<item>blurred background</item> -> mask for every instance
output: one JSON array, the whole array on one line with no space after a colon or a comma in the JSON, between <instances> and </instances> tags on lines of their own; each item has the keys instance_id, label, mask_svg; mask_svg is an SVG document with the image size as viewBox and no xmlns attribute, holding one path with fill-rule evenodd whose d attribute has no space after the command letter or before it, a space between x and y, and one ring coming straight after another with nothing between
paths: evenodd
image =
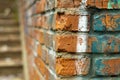
<instances>
[{"instance_id":1,"label":"blurred background","mask_svg":"<svg viewBox=\"0 0 120 80\"><path fill-rule=\"evenodd\" d=\"M24 52L22 48L22 33L19 16L20 14L19 15L18 1L16 0L0 0L0 80L25 80L26 75L25 72L26 69L25 68L26 62L23 60L25 59Z\"/></svg>"}]
</instances>

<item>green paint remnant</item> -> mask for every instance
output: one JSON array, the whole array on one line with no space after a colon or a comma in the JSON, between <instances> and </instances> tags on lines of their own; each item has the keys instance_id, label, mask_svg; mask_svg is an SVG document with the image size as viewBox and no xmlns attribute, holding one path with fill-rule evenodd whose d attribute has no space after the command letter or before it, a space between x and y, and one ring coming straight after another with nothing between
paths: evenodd
<instances>
[{"instance_id":1,"label":"green paint remnant","mask_svg":"<svg viewBox=\"0 0 120 80\"><path fill-rule=\"evenodd\" d=\"M120 8L120 0L109 0L108 5L108 9L119 8Z\"/></svg>"}]
</instances>

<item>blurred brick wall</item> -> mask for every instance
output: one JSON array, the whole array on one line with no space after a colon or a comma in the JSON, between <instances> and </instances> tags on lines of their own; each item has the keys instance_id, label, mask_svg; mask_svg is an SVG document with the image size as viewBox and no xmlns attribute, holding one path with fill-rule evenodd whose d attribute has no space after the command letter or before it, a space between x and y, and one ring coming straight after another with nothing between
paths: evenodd
<instances>
[{"instance_id":1,"label":"blurred brick wall","mask_svg":"<svg viewBox=\"0 0 120 80\"><path fill-rule=\"evenodd\" d=\"M120 72L120 56L119 51L120 53L120 32L119 34L120 28L120 0L27 0L23 3L27 4L25 6L25 18L26 20L25 24L26 46L28 54L29 69L30 77L31 80L119 80Z\"/></svg>"}]
</instances>

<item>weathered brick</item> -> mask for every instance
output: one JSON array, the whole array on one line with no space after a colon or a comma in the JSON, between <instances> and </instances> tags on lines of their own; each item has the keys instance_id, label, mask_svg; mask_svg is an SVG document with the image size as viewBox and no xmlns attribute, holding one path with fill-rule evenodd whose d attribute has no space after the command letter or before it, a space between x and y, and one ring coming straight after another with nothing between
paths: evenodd
<instances>
[{"instance_id":1,"label":"weathered brick","mask_svg":"<svg viewBox=\"0 0 120 80\"><path fill-rule=\"evenodd\" d=\"M48 63L48 50L44 45L42 48L42 59L47 65Z\"/></svg>"},{"instance_id":2,"label":"weathered brick","mask_svg":"<svg viewBox=\"0 0 120 80\"><path fill-rule=\"evenodd\" d=\"M39 30L38 35L39 33L39 39L38 40L40 44L44 44L45 43L44 36L44 31L43 30Z\"/></svg>"},{"instance_id":3,"label":"weathered brick","mask_svg":"<svg viewBox=\"0 0 120 80\"><path fill-rule=\"evenodd\" d=\"M47 16L37 16L37 24L36 22L37 27L40 27L45 29L49 29L49 27L47 23Z\"/></svg>"},{"instance_id":4,"label":"weathered brick","mask_svg":"<svg viewBox=\"0 0 120 80\"><path fill-rule=\"evenodd\" d=\"M77 45L76 47L77 41L77 36L76 35L72 35L68 34L69 35L56 35L55 38L55 50L58 51L65 51L72 52L76 52L76 51L77 47L76 49Z\"/></svg>"},{"instance_id":5,"label":"weathered brick","mask_svg":"<svg viewBox=\"0 0 120 80\"><path fill-rule=\"evenodd\" d=\"M111 57L108 58L108 57L104 58L99 58L95 60L95 64L94 65L95 69L94 67L95 71L95 74L98 75L108 76L111 75L119 75L120 73L120 67L119 69L120 65L120 58L115 57L111 58L113 57L109 58Z\"/></svg>"},{"instance_id":6,"label":"weathered brick","mask_svg":"<svg viewBox=\"0 0 120 80\"><path fill-rule=\"evenodd\" d=\"M55 8L78 8L83 6L88 7L92 7L102 9L120 9L120 5L119 7L120 4L120 1L118 0L112 0L114 1L108 0L85 0L87 1L83 0L68 0L70 1L62 0L55 0L57 1L53 0L52 1L50 0L42 0L38 2L37 3L37 8L36 12L40 12L48 10ZM40 8L41 6L41 10Z\"/></svg>"},{"instance_id":7,"label":"weathered brick","mask_svg":"<svg viewBox=\"0 0 120 80\"><path fill-rule=\"evenodd\" d=\"M42 75L44 75L46 70L45 65L46 64L42 61L43 60L38 57L35 58L35 63L38 68L40 71Z\"/></svg>"},{"instance_id":8,"label":"weathered brick","mask_svg":"<svg viewBox=\"0 0 120 80\"><path fill-rule=\"evenodd\" d=\"M34 78L30 80L40 80L41 78L38 72L35 68L32 69L34 69L32 78Z\"/></svg>"},{"instance_id":9,"label":"weathered brick","mask_svg":"<svg viewBox=\"0 0 120 80\"><path fill-rule=\"evenodd\" d=\"M72 8L79 7L82 0L57 0L57 6L55 7L62 8Z\"/></svg>"},{"instance_id":10,"label":"weathered brick","mask_svg":"<svg viewBox=\"0 0 120 80\"><path fill-rule=\"evenodd\" d=\"M59 30L74 31L89 31L89 15L87 14L82 14L84 15L80 14L79 15L77 14L66 14L59 13L55 14L55 23L52 23L56 25L53 26L53 29Z\"/></svg>"},{"instance_id":11,"label":"weathered brick","mask_svg":"<svg viewBox=\"0 0 120 80\"><path fill-rule=\"evenodd\" d=\"M46 3L47 5L46 0L39 0L41 1L37 1L36 4L36 13L39 13L45 11L46 5Z\"/></svg>"},{"instance_id":12,"label":"weathered brick","mask_svg":"<svg viewBox=\"0 0 120 80\"><path fill-rule=\"evenodd\" d=\"M101 53L116 53L120 52L120 47L119 49L120 44L119 43L120 41L119 36L111 35L107 35L103 34L105 35L99 35L89 36L88 39L88 45L87 43L88 47L88 50L87 48L88 52Z\"/></svg>"},{"instance_id":13,"label":"weathered brick","mask_svg":"<svg viewBox=\"0 0 120 80\"><path fill-rule=\"evenodd\" d=\"M38 44L37 46L37 50L36 53L37 51L38 56L42 58L42 48L41 44Z\"/></svg>"},{"instance_id":14,"label":"weathered brick","mask_svg":"<svg viewBox=\"0 0 120 80\"><path fill-rule=\"evenodd\" d=\"M94 19L93 23L94 31L120 31L120 22L119 24L120 20L120 12L118 11L112 11L114 12L110 11L112 12L105 12L99 13L94 15Z\"/></svg>"},{"instance_id":15,"label":"weathered brick","mask_svg":"<svg viewBox=\"0 0 120 80\"><path fill-rule=\"evenodd\" d=\"M55 41L55 49L56 51L71 52L88 52L87 49L88 49L87 46L88 45L87 42L89 38L87 37L90 35L86 34L82 33L84 34L80 33L82 34L73 34L69 33L71 34L59 34L55 35L54 39Z\"/></svg>"},{"instance_id":16,"label":"weathered brick","mask_svg":"<svg viewBox=\"0 0 120 80\"><path fill-rule=\"evenodd\" d=\"M50 68L54 71L54 69L57 75L66 76L81 75L87 75L89 71L90 64L90 60L89 56L85 55L73 55L69 54L65 55L63 54L62 56L58 56L55 54L58 54L53 51L51 49L49 52L49 64ZM61 52L60 54L62 54Z\"/></svg>"},{"instance_id":17,"label":"weathered brick","mask_svg":"<svg viewBox=\"0 0 120 80\"><path fill-rule=\"evenodd\" d=\"M94 7L102 9L120 9L120 1L118 0L87 0L87 6L92 7Z\"/></svg>"},{"instance_id":18,"label":"weathered brick","mask_svg":"<svg viewBox=\"0 0 120 80\"><path fill-rule=\"evenodd\" d=\"M53 33L49 31L44 33L45 46L49 48L52 48L53 46Z\"/></svg>"},{"instance_id":19,"label":"weathered brick","mask_svg":"<svg viewBox=\"0 0 120 80\"><path fill-rule=\"evenodd\" d=\"M103 77L99 78L92 78L88 80L120 80L120 78L118 77L109 77L111 78L107 77L101 78Z\"/></svg>"},{"instance_id":20,"label":"weathered brick","mask_svg":"<svg viewBox=\"0 0 120 80\"><path fill-rule=\"evenodd\" d=\"M98 53L118 53L120 50L119 46L120 46L119 42L120 42L119 36L109 35L96 35L80 34L77 35L73 34L61 34L63 35L59 34L61 35L55 35L55 39L54 37L55 43L55 50L58 51L77 52L83 52Z\"/></svg>"},{"instance_id":21,"label":"weathered brick","mask_svg":"<svg viewBox=\"0 0 120 80\"><path fill-rule=\"evenodd\" d=\"M45 65L45 64L42 59L41 60L38 56L36 59L35 57L35 62L37 66L40 71L40 72L42 75L44 79L45 80L57 80L55 78L55 74L51 71L47 65Z\"/></svg>"},{"instance_id":22,"label":"weathered brick","mask_svg":"<svg viewBox=\"0 0 120 80\"><path fill-rule=\"evenodd\" d=\"M89 64L90 60L90 59L86 57L87 58L84 57L79 59L64 58L57 58L56 61L56 71L58 75L67 76L80 75L87 75L88 74L88 70L90 65L89 66L90 62Z\"/></svg>"}]
</instances>

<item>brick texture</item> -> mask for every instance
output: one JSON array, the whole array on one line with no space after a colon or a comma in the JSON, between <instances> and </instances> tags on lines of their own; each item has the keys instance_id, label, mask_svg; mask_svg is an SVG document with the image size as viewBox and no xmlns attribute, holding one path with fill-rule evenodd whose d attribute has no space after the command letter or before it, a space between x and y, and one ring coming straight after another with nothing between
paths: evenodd
<instances>
[{"instance_id":1,"label":"brick texture","mask_svg":"<svg viewBox=\"0 0 120 80\"><path fill-rule=\"evenodd\" d=\"M31 80L120 80L120 68L119 70L120 64L120 32L119 34L120 28L120 0L28 0L23 4L26 4L24 11L24 15L23 17L25 21L24 23L26 46L26 48L28 56L29 72Z\"/></svg>"}]
</instances>

